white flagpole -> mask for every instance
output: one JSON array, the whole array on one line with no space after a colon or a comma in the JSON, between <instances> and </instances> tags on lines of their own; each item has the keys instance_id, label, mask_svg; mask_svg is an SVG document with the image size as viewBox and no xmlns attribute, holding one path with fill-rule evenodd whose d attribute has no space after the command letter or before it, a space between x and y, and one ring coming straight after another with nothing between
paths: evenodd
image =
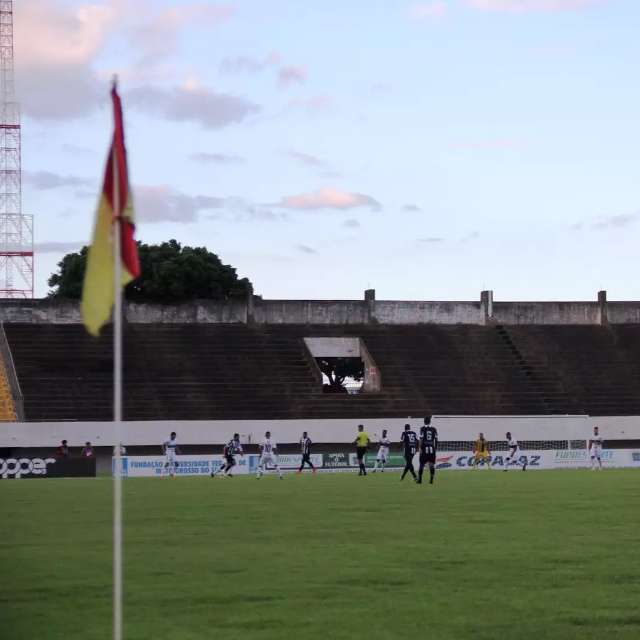
<instances>
[{"instance_id":1,"label":"white flagpole","mask_svg":"<svg viewBox=\"0 0 640 640\"><path fill-rule=\"evenodd\" d=\"M113 365L113 405L114 439L116 444L115 461L115 470L113 482L113 640L122 640L123 601L122 584L122 464L121 456L122 440L122 299L122 285L121 242L119 169L114 146L112 145L113 203L114 210L113 237L114 276L113 345L114 356Z\"/></svg>"}]
</instances>

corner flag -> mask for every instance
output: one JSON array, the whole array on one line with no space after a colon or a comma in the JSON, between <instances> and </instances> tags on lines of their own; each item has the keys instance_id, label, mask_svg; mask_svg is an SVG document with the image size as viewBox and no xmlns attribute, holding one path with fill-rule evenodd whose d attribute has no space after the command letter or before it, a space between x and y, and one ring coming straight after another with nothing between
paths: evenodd
<instances>
[{"instance_id":1,"label":"corner flag","mask_svg":"<svg viewBox=\"0 0 640 640\"><path fill-rule=\"evenodd\" d=\"M104 182L98 205L92 241L89 251L83 286L81 306L82 319L89 333L97 336L104 324L108 321L114 301L114 260L119 259L122 265L122 275L121 282L123 287L140 275L140 266L134 236L134 218L131 193L129 186L121 100L114 82L111 92L114 122L114 132L105 170ZM113 236L119 227L120 233L120 243L115 243ZM116 244L120 246L120 256L113 255L117 252Z\"/></svg>"}]
</instances>

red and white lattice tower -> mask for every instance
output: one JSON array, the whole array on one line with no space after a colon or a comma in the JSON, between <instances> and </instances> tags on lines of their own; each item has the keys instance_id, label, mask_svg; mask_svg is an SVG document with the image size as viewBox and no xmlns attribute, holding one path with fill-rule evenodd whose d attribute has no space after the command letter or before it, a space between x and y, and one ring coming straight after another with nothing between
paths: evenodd
<instances>
[{"instance_id":1,"label":"red and white lattice tower","mask_svg":"<svg viewBox=\"0 0 640 640\"><path fill-rule=\"evenodd\" d=\"M33 298L34 292L33 216L22 214L21 193L21 131L19 106L15 99L14 80L13 23L13 0L0 0L0 298Z\"/></svg>"}]
</instances>

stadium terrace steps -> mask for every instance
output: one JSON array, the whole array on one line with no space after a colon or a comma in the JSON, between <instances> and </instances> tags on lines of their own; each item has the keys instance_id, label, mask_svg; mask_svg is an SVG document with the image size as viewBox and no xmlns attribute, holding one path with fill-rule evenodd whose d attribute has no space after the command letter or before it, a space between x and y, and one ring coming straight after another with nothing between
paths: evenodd
<instances>
[{"instance_id":1,"label":"stadium terrace steps","mask_svg":"<svg viewBox=\"0 0 640 640\"><path fill-rule=\"evenodd\" d=\"M0 421L16 421L16 411L4 361L0 355Z\"/></svg>"},{"instance_id":2,"label":"stadium terrace steps","mask_svg":"<svg viewBox=\"0 0 640 640\"><path fill-rule=\"evenodd\" d=\"M427 414L526 415L558 413L603 413L619 415L640 413L640 325L611 328L588 326L531 326L485 327L473 325L355 326L180 324L130 324L125 326L124 417L131 420L172 419L258 419L403 417ZM89 337L81 325L5 324L5 329L23 392L27 420L111 420L112 383L111 331L107 329L99 340ZM354 395L322 393L318 373L304 346L303 337L336 337L361 336L382 375L382 392Z\"/></svg>"}]
</instances>

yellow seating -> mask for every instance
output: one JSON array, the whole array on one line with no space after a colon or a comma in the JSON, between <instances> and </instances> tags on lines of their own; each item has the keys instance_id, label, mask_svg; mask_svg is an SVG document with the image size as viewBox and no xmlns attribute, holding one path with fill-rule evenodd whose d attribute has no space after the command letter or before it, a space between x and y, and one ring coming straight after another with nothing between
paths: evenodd
<instances>
[{"instance_id":1,"label":"yellow seating","mask_svg":"<svg viewBox=\"0 0 640 640\"><path fill-rule=\"evenodd\" d=\"M5 368L4 362L0 358L0 421L16 421L17 418L13 399Z\"/></svg>"}]
</instances>

